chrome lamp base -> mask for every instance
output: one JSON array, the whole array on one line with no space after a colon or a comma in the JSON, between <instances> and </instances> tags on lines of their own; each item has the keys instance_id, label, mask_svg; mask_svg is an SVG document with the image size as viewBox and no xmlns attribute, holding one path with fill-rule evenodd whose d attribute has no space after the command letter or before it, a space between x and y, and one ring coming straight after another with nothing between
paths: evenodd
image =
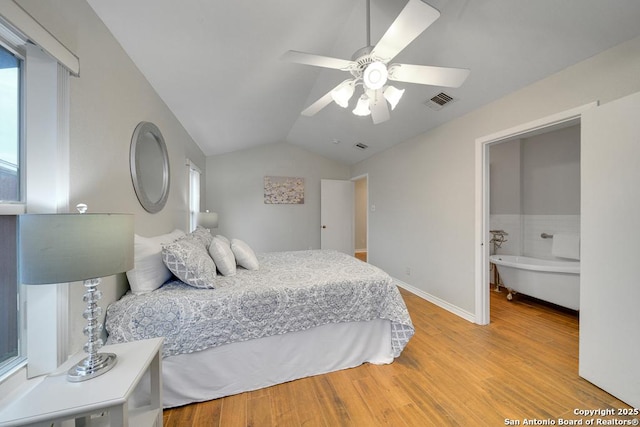
<instances>
[{"instance_id":1,"label":"chrome lamp base","mask_svg":"<svg viewBox=\"0 0 640 427\"><path fill-rule=\"evenodd\" d=\"M107 372L114 367L117 361L116 355L112 353L98 353L98 351L103 345L103 341L100 337L103 326L98 320L103 310L98 306L98 302L103 294L97 288L101 281L100 277L95 279L84 280L85 292L83 299L87 304L87 307L83 313L83 317L87 320L87 326L83 329L83 333L88 337L88 341L84 346L84 351L89 355L73 367L67 373L67 380L71 382L80 382L94 378Z\"/></svg>"},{"instance_id":2,"label":"chrome lamp base","mask_svg":"<svg viewBox=\"0 0 640 427\"><path fill-rule=\"evenodd\" d=\"M85 358L73 367L67 372L67 380L71 382L81 382L96 377L105 373L114 367L117 361L116 355L112 353L98 353L96 359L98 360L90 360L90 357Z\"/></svg>"}]
</instances>

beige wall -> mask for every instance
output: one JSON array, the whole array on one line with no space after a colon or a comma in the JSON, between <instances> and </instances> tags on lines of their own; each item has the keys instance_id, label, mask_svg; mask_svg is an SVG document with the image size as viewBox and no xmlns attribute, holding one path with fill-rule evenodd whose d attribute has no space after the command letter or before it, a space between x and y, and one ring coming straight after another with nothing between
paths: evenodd
<instances>
[{"instance_id":1,"label":"beige wall","mask_svg":"<svg viewBox=\"0 0 640 427\"><path fill-rule=\"evenodd\" d=\"M291 144L283 143L276 143L223 155L207 157L207 204L206 208L219 214L219 228L217 232L231 238L238 238L245 240L257 252L291 250L316 249L320 247L320 179L350 180L349 168L347 165L328 159ZM263 176L305 177L305 204L295 205L276 205L264 203Z\"/></svg>"},{"instance_id":2,"label":"beige wall","mask_svg":"<svg viewBox=\"0 0 640 427\"><path fill-rule=\"evenodd\" d=\"M445 301L471 314L475 311L474 265L475 247L475 140L505 129L598 100L605 103L640 90L640 38L636 38L533 84L356 165L352 169L353 176L369 173L369 204L376 204L376 211L369 215L369 253L370 261L400 279L428 294ZM406 275L408 266L412 274Z\"/></svg>"},{"instance_id":3,"label":"beige wall","mask_svg":"<svg viewBox=\"0 0 640 427\"><path fill-rule=\"evenodd\" d=\"M135 231L142 235L154 235L169 231L176 227L187 229L187 188L185 158L189 158L205 171L205 156L84 0L17 0L21 6L80 58L80 77L72 77L70 81L70 207L82 202L87 203L91 212L119 212L135 214ZM162 132L168 147L171 171L171 189L166 207L158 214L148 214L138 203L131 181L129 169L129 146L134 127L141 121L153 121ZM70 294L71 351L79 350L85 339L81 332L85 321L81 316L83 286L73 284ZM114 278L106 279L102 288L104 295L101 305L105 307L127 288L121 276L117 281L119 287L113 286Z\"/></svg>"}]
</instances>

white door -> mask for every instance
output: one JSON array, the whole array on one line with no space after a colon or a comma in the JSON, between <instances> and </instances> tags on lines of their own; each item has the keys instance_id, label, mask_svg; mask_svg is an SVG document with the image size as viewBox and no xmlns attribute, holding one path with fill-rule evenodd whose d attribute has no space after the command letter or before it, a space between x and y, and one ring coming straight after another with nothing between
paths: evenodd
<instances>
[{"instance_id":1,"label":"white door","mask_svg":"<svg viewBox=\"0 0 640 427\"><path fill-rule=\"evenodd\" d=\"M322 179L321 182L321 249L334 249L350 255L354 255L354 185L353 181L331 180Z\"/></svg>"},{"instance_id":2,"label":"white door","mask_svg":"<svg viewBox=\"0 0 640 427\"><path fill-rule=\"evenodd\" d=\"M581 376L635 408L640 408L640 168L640 92L587 111L581 116L581 277L579 370Z\"/></svg>"}]
</instances>

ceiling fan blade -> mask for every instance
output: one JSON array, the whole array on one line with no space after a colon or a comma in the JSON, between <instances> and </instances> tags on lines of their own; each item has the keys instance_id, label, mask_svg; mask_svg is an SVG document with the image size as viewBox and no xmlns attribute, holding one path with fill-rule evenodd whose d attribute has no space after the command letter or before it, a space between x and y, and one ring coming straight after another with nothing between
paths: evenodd
<instances>
[{"instance_id":1,"label":"ceiling fan blade","mask_svg":"<svg viewBox=\"0 0 640 427\"><path fill-rule=\"evenodd\" d=\"M347 79L332 89L319 99L311 105L304 110L303 110L301 114L309 117L314 115L333 101L334 101L333 94L334 91L340 91L340 89L343 89L346 83L355 83L354 79ZM351 85L351 93L347 95L349 99L352 96L353 92L353 84L352 87ZM336 103L339 104L339 101L336 100ZM345 100L348 102L348 99Z\"/></svg>"},{"instance_id":2,"label":"ceiling fan blade","mask_svg":"<svg viewBox=\"0 0 640 427\"><path fill-rule=\"evenodd\" d=\"M396 81L438 86L451 87L458 87L462 85L470 73L470 70L466 69L429 66L404 64L392 64L388 70L388 79Z\"/></svg>"},{"instance_id":3,"label":"ceiling fan blade","mask_svg":"<svg viewBox=\"0 0 640 427\"><path fill-rule=\"evenodd\" d=\"M369 91L370 107L372 119L374 124L378 124L390 119L390 115L389 110L386 99L384 97L382 89L379 89L375 91Z\"/></svg>"},{"instance_id":4,"label":"ceiling fan blade","mask_svg":"<svg viewBox=\"0 0 640 427\"><path fill-rule=\"evenodd\" d=\"M420 0L410 0L373 49L371 54L386 63L392 59L398 54L435 21L439 18L440 12L429 5Z\"/></svg>"},{"instance_id":5,"label":"ceiling fan blade","mask_svg":"<svg viewBox=\"0 0 640 427\"><path fill-rule=\"evenodd\" d=\"M331 94L331 90L323 96L301 112L301 115L309 117L313 116L333 101Z\"/></svg>"},{"instance_id":6,"label":"ceiling fan blade","mask_svg":"<svg viewBox=\"0 0 640 427\"><path fill-rule=\"evenodd\" d=\"M284 53L281 58L283 60L308 65L326 68L336 69L348 71L354 63L353 61L335 58L312 54L290 50Z\"/></svg>"}]
</instances>

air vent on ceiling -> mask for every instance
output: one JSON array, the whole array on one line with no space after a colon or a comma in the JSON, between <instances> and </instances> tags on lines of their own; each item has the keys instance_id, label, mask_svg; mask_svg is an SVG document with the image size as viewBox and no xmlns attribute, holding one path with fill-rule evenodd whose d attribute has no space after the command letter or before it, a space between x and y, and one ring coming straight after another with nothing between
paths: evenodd
<instances>
[{"instance_id":1,"label":"air vent on ceiling","mask_svg":"<svg viewBox=\"0 0 640 427\"><path fill-rule=\"evenodd\" d=\"M449 104L457 100L457 99L443 92L441 92L425 102L425 105L435 110L441 110L444 106Z\"/></svg>"},{"instance_id":2,"label":"air vent on ceiling","mask_svg":"<svg viewBox=\"0 0 640 427\"><path fill-rule=\"evenodd\" d=\"M354 143L354 147L357 149L365 151L368 147L366 144L360 142L355 144Z\"/></svg>"}]
</instances>

